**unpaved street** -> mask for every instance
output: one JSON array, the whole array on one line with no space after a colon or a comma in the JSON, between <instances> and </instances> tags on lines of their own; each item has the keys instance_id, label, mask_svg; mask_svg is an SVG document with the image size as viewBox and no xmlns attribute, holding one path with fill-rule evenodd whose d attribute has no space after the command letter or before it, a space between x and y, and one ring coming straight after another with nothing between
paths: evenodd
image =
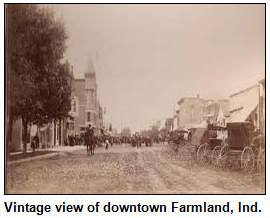
<instances>
[{"instance_id":1,"label":"unpaved street","mask_svg":"<svg viewBox=\"0 0 270 218\"><path fill-rule=\"evenodd\" d=\"M6 194L13 194L25 193L34 194L141 194L245 194L251 194L252 193L261 194L265 192L265 185L264 180L259 173L253 172L252 174L246 175L238 171L224 171L217 172L210 164L198 165L187 156L183 150L176 154L168 145L156 145L153 147L148 147L134 148L129 145L115 145L106 150L103 147L95 149L95 156L86 156L86 147L80 146L75 151L63 152L58 156L45 159L30 161L22 163L9 165L6 169Z\"/></svg>"}]
</instances>

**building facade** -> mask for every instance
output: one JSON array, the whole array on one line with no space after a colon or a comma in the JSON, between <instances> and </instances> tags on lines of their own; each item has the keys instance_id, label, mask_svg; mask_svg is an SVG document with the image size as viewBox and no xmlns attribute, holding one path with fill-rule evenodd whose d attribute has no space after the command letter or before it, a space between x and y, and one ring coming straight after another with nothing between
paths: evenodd
<instances>
[{"instance_id":1,"label":"building facade","mask_svg":"<svg viewBox=\"0 0 270 218\"><path fill-rule=\"evenodd\" d=\"M172 131L173 129L173 118L167 118L165 122L165 129L168 131Z\"/></svg>"},{"instance_id":2,"label":"building facade","mask_svg":"<svg viewBox=\"0 0 270 218\"><path fill-rule=\"evenodd\" d=\"M177 118L178 124L177 122L178 129L185 129L189 126L191 126L194 124L199 124L203 122L204 120L204 100L197 96L197 98L183 98L180 100L178 102L179 109L177 111L178 120Z\"/></svg>"},{"instance_id":3,"label":"building facade","mask_svg":"<svg viewBox=\"0 0 270 218\"><path fill-rule=\"evenodd\" d=\"M103 110L98 100L97 94L97 90L96 71L92 59L90 58L87 63L86 69L84 73L84 79L75 79L75 86L74 97L72 101L72 112L74 116L74 130L75 134L79 134L83 133L86 129L86 127L90 125L95 127L102 128L103 126Z\"/></svg>"},{"instance_id":4,"label":"building facade","mask_svg":"<svg viewBox=\"0 0 270 218\"><path fill-rule=\"evenodd\" d=\"M205 107L204 108L204 118L208 124L216 125L225 127L226 125L226 118L227 120L230 115L229 112L229 100L225 99L220 99L222 100L206 100L204 103Z\"/></svg>"}]
</instances>

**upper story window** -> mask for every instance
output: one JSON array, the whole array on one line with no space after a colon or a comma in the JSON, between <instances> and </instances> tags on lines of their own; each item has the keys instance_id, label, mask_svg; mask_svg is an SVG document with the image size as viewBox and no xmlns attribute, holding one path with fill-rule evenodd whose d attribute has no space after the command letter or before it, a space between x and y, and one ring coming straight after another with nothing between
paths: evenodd
<instances>
[{"instance_id":1,"label":"upper story window","mask_svg":"<svg viewBox=\"0 0 270 218\"><path fill-rule=\"evenodd\" d=\"M71 112L74 114L78 115L79 111L79 100L75 97L71 102Z\"/></svg>"},{"instance_id":2,"label":"upper story window","mask_svg":"<svg viewBox=\"0 0 270 218\"><path fill-rule=\"evenodd\" d=\"M72 110L75 114L76 113L77 101L75 100L73 101Z\"/></svg>"},{"instance_id":3,"label":"upper story window","mask_svg":"<svg viewBox=\"0 0 270 218\"><path fill-rule=\"evenodd\" d=\"M91 112L87 112L87 121L90 122L91 120Z\"/></svg>"}]
</instances>

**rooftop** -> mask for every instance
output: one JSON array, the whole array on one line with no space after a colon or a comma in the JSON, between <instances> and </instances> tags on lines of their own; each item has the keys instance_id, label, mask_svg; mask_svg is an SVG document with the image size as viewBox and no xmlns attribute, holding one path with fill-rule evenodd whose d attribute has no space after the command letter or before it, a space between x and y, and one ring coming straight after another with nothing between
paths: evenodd
<instances>
[{"instance_id":1,"label":"rooftop","mask_svg":"<svg viewBox=\"0 0 270 218\"><path fill-rule=\"evenodd\" d=\"M183 98L181 99L177 102L179 106L181 104L186 100L190 100L193 101L197 100L198 101L203 101L205 100L198 97L197 98L195 97L192 97L188 98Z\"/></svg>"}]
</instances>

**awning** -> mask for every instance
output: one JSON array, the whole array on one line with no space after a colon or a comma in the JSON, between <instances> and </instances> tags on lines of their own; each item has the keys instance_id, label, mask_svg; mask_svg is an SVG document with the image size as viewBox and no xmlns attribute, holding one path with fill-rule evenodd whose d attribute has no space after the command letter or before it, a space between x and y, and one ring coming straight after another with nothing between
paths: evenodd
<instances>
[{"instance_id":1,"label":"awning","mask_svg":"<svg viewBox=\"0 0 270 218\"><path fill-rule=\"evenodd\" d=\"M258 102L254 101L252 103L251 101L249 105L245 105L245 107L244 107L240 110L233 112L229 118L228 117L227 123L241 122L245 122L246 120L254 109L258 106Z\"/></svg>"},{"instance_id":2,"label":"awning","mask_svg":"<svg viewBox=\"0 0 270 218\"><path fill-rule=\"evenodd\" d=\"M203 123L195 124L184 124L184 127L181 129L179 130L188 130L192 128L207 128L207 124L206 121L201 122Z\"/></svg>"}]
</instances>

